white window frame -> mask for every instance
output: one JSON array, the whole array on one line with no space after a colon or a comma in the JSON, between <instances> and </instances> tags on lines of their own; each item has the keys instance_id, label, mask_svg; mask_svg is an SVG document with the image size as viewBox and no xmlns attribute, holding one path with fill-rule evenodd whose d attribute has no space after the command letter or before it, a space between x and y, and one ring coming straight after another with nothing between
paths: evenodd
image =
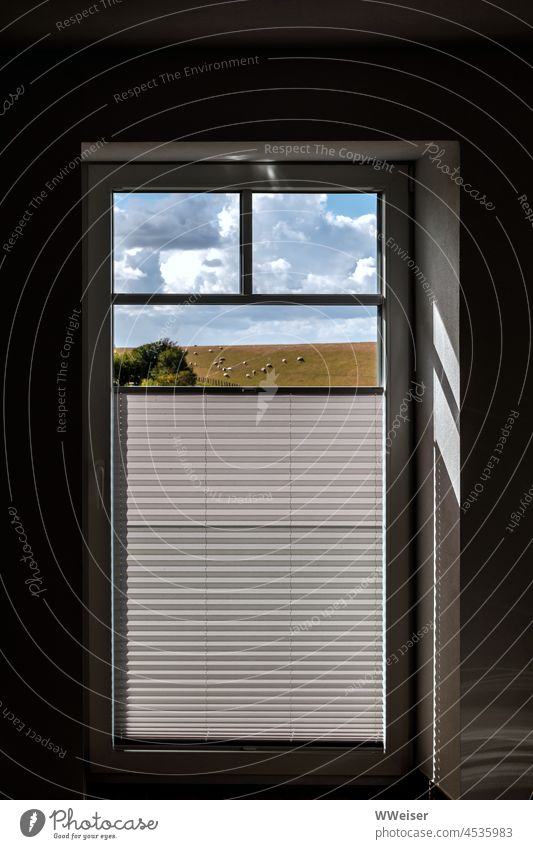
<instances>
[{"instance_id":1,"label":"white window frame","mask_svg":"<svg viewBox=\"0 0 533 849\"><path fill-rule=\"evenodd\" d=\"M383 779L403 775L413 762L411 726L414 702L413 667L409 653L400 652L414 632L412 581L414 554L412 548L412 475L409 461L413 436L408 421L401 426L386 457L385 617L386 621L384 662L386 727L384 746L260 746L225 746L209 751L119 748L113 745L112 655L111 489L110 485L112 366L112 193L141 188L182 191L253 186L266 179L271 190L290 191L291 181L309 191L377 191L383 196L382 250L384 362L381 374L385 391L385 434L398 410L413 377L412 308L411 280L408 265L390 245L401 245L409 254L411 237L408 163L391 161L389 169L335 162L275 163L275 167L254 161L226 161L222 144L217 163L201 164L180 160L179 145L174 145L174 160L169 162L96 162L84 165L84 269L86 276L84 291L84 465L85 601L86 611L85 642L88 652L86 692L87 763L93 775L120 772L122 780L145 771L173 781L209 781L209 774L223 777L227 782L260 781L266 783L281 776L327 783L361 776Z\"/></svg>"}]
</instances>

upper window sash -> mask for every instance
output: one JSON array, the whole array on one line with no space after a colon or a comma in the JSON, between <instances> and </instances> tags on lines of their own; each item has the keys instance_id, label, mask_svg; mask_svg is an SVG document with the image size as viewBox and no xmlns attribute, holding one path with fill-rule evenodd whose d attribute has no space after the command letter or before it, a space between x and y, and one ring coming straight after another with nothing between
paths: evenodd
<instances>
[{"instance_id":1,"label":"upper window sash","mask_svg":"<svg viewBox=\"0 0 533 849\"><path fill-rule=\"evenodd\" d=\"M344 187L319 193L314 189L299 189L292 184L283 186L283 191L267 186L258 191L247 189L225 192L199 189L190 192L177 185L171 189L146 191L146 187L113 192L113 300L115 304L142 303L180 304L185 301L208 303L230 303L253 298L253 301L377 305L382 304L382 192ZM159 269L171 259L178 268L181 249L186 257L200 262L200 272L180 289L180 281L164 280L161 269L158 279L143 287L152 258L157 257ZM230 204L222 210L229 219L235 214L231 198L239 197L239 231L237 241L234 232L229 236L215 230L224 199L211 208L202 201L207 195L221 196ZM357 195L374 196L372 205L351 206L350 198ZM271 222L277 211L275 204L264 203L270 195L280 201L279 221ZM356 287L372 286L372 271L376 282L374 291L354 291ZM202 274L214 277L213 292L205 280L198 281ZM164 203L173 195L185 195L183 205L180 201ZM139 195L151 198L145 207L136 201ZM307 199L300 210L295 199L299 194ZM229 266L216 274L207 265ZM254 229L261 232L262 239L254 244ZM123 285L116 286L117 273L124 277ZM266 208L254 210L254 198ZM176 217L176 225L168 227L168 217ZM131 220L126 229L122 222L129 213ZM203 251L190 249L203 242ZM227 291L220 291L220 283L227 286ZM230 284L236 275L239 285ZM197 257L203 253L205 265ZM162 231L159 245L158 225ZM203 283L205 291L196 291ZM294 239L290 231L294 222ZM366 220L375 215L375 222ZM260 279L264 272L266 283Z\"/></svg>"}]
</instances>

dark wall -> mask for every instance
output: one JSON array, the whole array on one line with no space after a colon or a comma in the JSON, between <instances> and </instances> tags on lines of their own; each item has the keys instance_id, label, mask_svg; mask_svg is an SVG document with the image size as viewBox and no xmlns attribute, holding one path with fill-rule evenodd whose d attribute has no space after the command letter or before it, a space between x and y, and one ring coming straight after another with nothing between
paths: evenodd
<instances>
[{"instance_id":1,"label":"dark wall","mask_svg":"<svg viewBox=\"0 0 533 849\"><path fill-rule=\"evenodd\" d=\"M58 433L57 373L68 320L82 298L81 169L74 166L51 191L46 185L79 154L81 141L157 140L447 138L460 141L462 176L497 206L492 212L462 193L461 267L462 498L479 482L511 410L520 411L499 460L476 501L461 516L461 641L463 701L463 771L470 795L526 794L526 782L519 777L532 761L523 738L532 724L525 707L532 686L525 670L531 647L529 590L533 506L510 533L505 527L533 482L529 398L530 309L527 295L532 274L532 224L526 220L517 197L525 193L533 204L530 109L524 103L531 91L530 69L519 57L504 49L475 52L426 48L375 52L367 47L335 58L283 58L262 50L255 65L184 78L183 68L216 59L206 51L194 54L172 49L125 54L87 50L74 54L28 51L2 71L3 97L24 85L24 91L0 119L6 151L3 160L2 246L28 210L22 232L10 251L0 250L3 294L9 321L5 338L7 447L9 478L5 501L7 555L3 560L5 653L1 682L4 794L18 798L66 798L83 791L81 558L84 543L79 528L82 485L81 446L81 332L76 330L68 366L66 432ZM183 77L117 104L115 94L177 69ZM9 507L15 507L39 572L17 539ZM231 51L218 57L253 55L254 51ZM33 197L43 192L41 204L30 206ZM285 50L285 55L302 55L302 50Z\"/></svg>"}]
</instances>

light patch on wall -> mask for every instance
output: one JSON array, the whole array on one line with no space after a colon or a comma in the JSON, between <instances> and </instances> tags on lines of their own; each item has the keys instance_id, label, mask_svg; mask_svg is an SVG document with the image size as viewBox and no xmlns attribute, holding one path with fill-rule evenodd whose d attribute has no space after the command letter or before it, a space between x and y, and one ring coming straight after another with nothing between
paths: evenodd
<instances>
[{"instance_id":1,"label":"light patch on wall","mask_svg":"<svg viewBox=\"0 0 533 849\"><path fill-rule=\"evenodd\" d=\"M438 447L443 461L446 467L458 504L460 503L460 445L459 432L455 421L437 375L433 374L433 396L434 440ZM435 509L439 509L438 503Z\"/></svg>"},{"instance_id":2,"label":"light patch on wall","mask_svg":"<svg viewBox=\"0 0 533 849\"><path fill-rule=\"evenodd\" d=\"M433 344L445 373L456 403L459 408L460 405L460 375L458 359L443 321L435 303L433 303Z\"/></svg>"}]
</instances>

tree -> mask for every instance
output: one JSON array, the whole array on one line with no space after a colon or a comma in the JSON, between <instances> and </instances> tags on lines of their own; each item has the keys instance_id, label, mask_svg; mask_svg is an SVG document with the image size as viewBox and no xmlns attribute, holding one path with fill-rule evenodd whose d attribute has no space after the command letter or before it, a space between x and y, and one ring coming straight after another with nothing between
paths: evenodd
<instances>
[{"instance_id":1,"label":"tree","mask_svg":"<svg viewBox=\"0 0 533 849\"><path fill-rule=\"evenodd\" d=\"M114 358L114 383L121 385L142 385L146 386L169 385L184 386L196 384L196 376L192 368L187 362L182 348L174 343L169 339L162 339L154 342L145 344L121 353L115 351Z\"/></svg>"},{"instance_id":2,"label":"tree","mask_svg":"<svg viewBox=\"0 0 533 849\"><path fill-rule=\"evenodd\" d=\"M114 352L114 382L119 385L129 385L127 384L139 385L143 377L143 364L141 358L137 356L135 349L130 351L118 352Z\"/></svg>"},{"instance_id":3,"label":"tree","mask_svg":"<svg viewBox=\"0 0 533 849\"><path fill-rule=\"evenodd\" d=\"M191 367L187 362L183 351L178 345L162 350L159 354L155 368L152 370L150 384L145 379L142 385L172 385L181 386L194 385L196 382L196 377Z\"/></svg>"},{"instance_id":4,"label":"tree","mask_svg":"<svg viewBox=\"0 0 533 849\"><path fill-rule=\"evenodd\" d=\"M189 370L181 371L177 373L168 371L162 371L154 370L151 378L144 379L141 384L143 386L191 386L196 384L196 376Z\"/></svg>"},{"instance_id":5,"label":"tree","mask_svg":"<svg viewBox=\"0 0 533 849\"><path fill-rule=\"evenodd\" d=\"M141 345L134 349L136 355L142 363L143 377L148 378L151 371L155 368L162 353L168 350L174 349L182 353L182 349L177 346L168 338L163 338L154 342Z\"/></svg>"}]
</instances>

